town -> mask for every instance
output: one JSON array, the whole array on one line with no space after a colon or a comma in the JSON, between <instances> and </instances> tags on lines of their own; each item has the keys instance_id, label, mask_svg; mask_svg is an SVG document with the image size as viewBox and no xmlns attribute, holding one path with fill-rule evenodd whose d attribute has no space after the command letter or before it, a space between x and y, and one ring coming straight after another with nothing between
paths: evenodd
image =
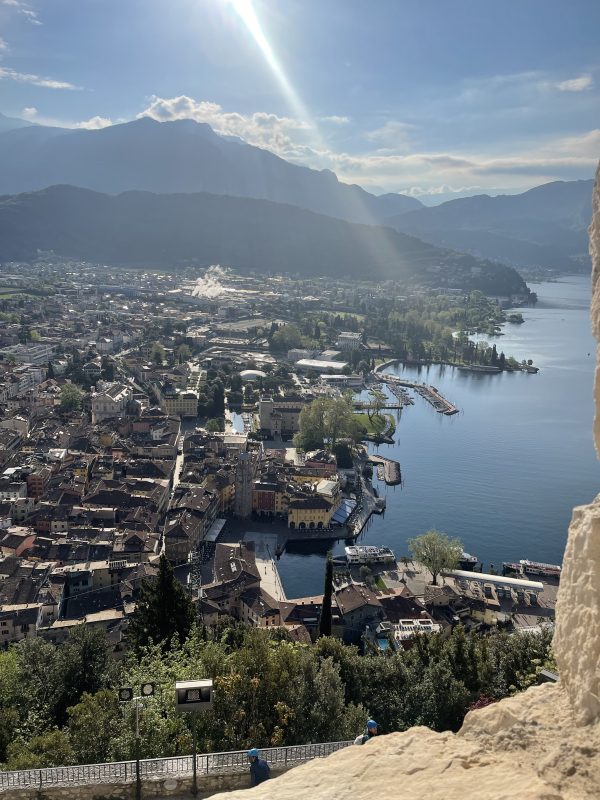
<instances>
[{"instance_id":1,"label":"town","mask_svg":"<svg viewBox=\"0 0 600 800\"><path fill-rule=\"evenodd\" d=\"M391 286L339 286L322 278L312 281L275 276L242 275L214 266L199 279L197 267L172 274L59 262L47 256L34 265L6 264L0 276L0 441L0 644L4 647L33 635L59 644L81 623L104 630L115 653L127 649L127 630L142 583L155 575L162 554L193 599L199 620L209 626L228 616L258 628L284 627L297 642L314 641L322 611L323 596L287 597L276 564L289 542L356 541L372 514L385 512L385 496L379 497L371 479L374 470L389 486L401 483L401 465L368 452L364 441L388 441L396 429L394 416L384 411L426 401L441 414L460 411L431 386L394 381L378 369L395 357L421 359L431 347L420 338L413 311L436 302L450 320L452 307L468 319L469 326L501 324L502 306L527 298L465 298L463 291L408 287L406 297L390 292ZM332 634L375 651L408 646L418 633L449 631L460 621L468 630L497 625L529 630L552 621L558 574L547 575L543 584L510 570L508 576L451 570L440 587L431 586L427 569L406 557L381 559L372 548L358 548L352 558L333 563ZM389 302L397 309L405 305L412 338L409 352L369 332L368 325ZM463 363L492 370L510 366L504 353L461 343ZM436 336L447 357L458 338ZM403 318L393 309L389 314L398 330ZM466 558L460 565L471 571L475 560Z\"/></svg>"}]
</instances>

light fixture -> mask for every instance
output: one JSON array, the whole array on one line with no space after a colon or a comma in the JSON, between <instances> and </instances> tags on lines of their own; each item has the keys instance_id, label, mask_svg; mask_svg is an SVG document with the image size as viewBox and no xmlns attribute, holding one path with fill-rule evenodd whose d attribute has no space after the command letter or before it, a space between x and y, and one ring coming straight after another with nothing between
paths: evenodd
<instances>
[{"instance_id":1,"label":"light fixture","mask_svg":"<svg viewBox=\"0 0 600 800\"><path fill-rule=\"evenodd\" d=\"M121 687L118 691L118 697L119 701L124 702L128 702L132 700L134 695L132 687Z\"/></svg>"},{"instance_id":2,"label":"light fixture","mask_svg":"<svg viewBox=\"0 0 600 800\"><path fill-rule=\"evenodd\" d=\"M150 697L154 696L155 692L155 688L156 684L152 682L147 683L142 683L140 687L140 693L142 697Z\"/></svg>"}]
</instances>

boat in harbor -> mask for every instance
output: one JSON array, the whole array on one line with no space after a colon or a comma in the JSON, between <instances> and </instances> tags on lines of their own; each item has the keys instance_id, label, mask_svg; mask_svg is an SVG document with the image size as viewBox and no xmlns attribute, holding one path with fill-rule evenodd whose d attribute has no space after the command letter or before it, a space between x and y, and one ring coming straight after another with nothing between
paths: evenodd
<instances>
[{"instance_id":1,"label":"boat in harbor","mask_svg":"<svg viewBox=\"0 0 600 800\"><path fill-rule=\"evenodd\" d=\"M561 573L561 565L550 564L523 559L518 562L503 562L503 570L517 573L525 575L525 574L559 578Z\"/></svg>"},{"instance_id":2,"label":"boat in harbor","mask_svg":"<svg viewBox=\"0 0 600 800\"><path fill-rule=\"evenodd\" d=\"M460 568L464 570L473 570L475 566L478 562L478 558L464 551L463 551L458 561Z\"/></svg>"},{"instance_id":3,"label":"boat in harbor","mask_svg":"<svg viewBox=\"0 0 600 800\"><path fill-rule=\"evenodd\" d=\"M346 560L349 565L358 565L375 564L396 562L396 558L394 553L390 548L386 547L359 545L354 546L349 546L345 547Z\"/></svg>"},{"instance_id":4,"label":"boat in harbor","mask_svg":"<svg viewBox=\"0 0 600 800\"><path fill-rule=\"evenodd\" d=\"M552 577L560 577L561 571L561 566L559 565L549 564L540 562L525 560L520 560L519 563L522 567L523 572L530 574L542 575Z\"/></svg>"}]
</instances>

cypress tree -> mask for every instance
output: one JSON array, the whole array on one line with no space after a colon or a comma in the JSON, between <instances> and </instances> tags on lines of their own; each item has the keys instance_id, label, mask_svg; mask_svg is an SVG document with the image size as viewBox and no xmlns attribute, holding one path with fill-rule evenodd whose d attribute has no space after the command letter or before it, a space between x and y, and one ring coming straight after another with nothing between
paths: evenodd
<instances>
[{"instance_id":1,"label":"cypress tree","mask_svg":"<svg viewBox=\"0 0 600 800\"><path fill-rule=\"evenodd\" d=\"M172 566L163 554L160 559L158 576L142 582L136 608L128 630L128 641L136 651L150 643L161 644L165 650L169 649L172 637L177 633L181 642L186 640L190 632L195 616L194 606L183 586L174 577Z\"/></svg>"},{"instance_id":2,"label":"cypress tree","mask_svg":"<svg viewBox=\"0 0 600 800\"><path fill-rule=\"evenodd\" d=\"M325 580L323 601L321 614L319 622L319 637L331 635L332 627L332 604L333 582L333 564L331 550L327 555L325 574Z\"/></svg>"}]
</instances>

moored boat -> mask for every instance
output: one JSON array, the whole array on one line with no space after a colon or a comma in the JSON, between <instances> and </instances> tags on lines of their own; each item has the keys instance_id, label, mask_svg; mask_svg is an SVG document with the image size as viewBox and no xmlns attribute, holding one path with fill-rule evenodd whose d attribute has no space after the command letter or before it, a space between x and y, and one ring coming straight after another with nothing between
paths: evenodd
<instances>
[{"instance_id":1,"label":"moored boat","mask_svg":"<svg viewBox=\"0 0 600 800\"><path fill-rule=\"evenodd\" d=\"M396 562L395 554L390 548L386 547L359 545L345 547L345 551L347 563L351 565L360 564L381 563Z\"/></svg>"}]
</instances>

